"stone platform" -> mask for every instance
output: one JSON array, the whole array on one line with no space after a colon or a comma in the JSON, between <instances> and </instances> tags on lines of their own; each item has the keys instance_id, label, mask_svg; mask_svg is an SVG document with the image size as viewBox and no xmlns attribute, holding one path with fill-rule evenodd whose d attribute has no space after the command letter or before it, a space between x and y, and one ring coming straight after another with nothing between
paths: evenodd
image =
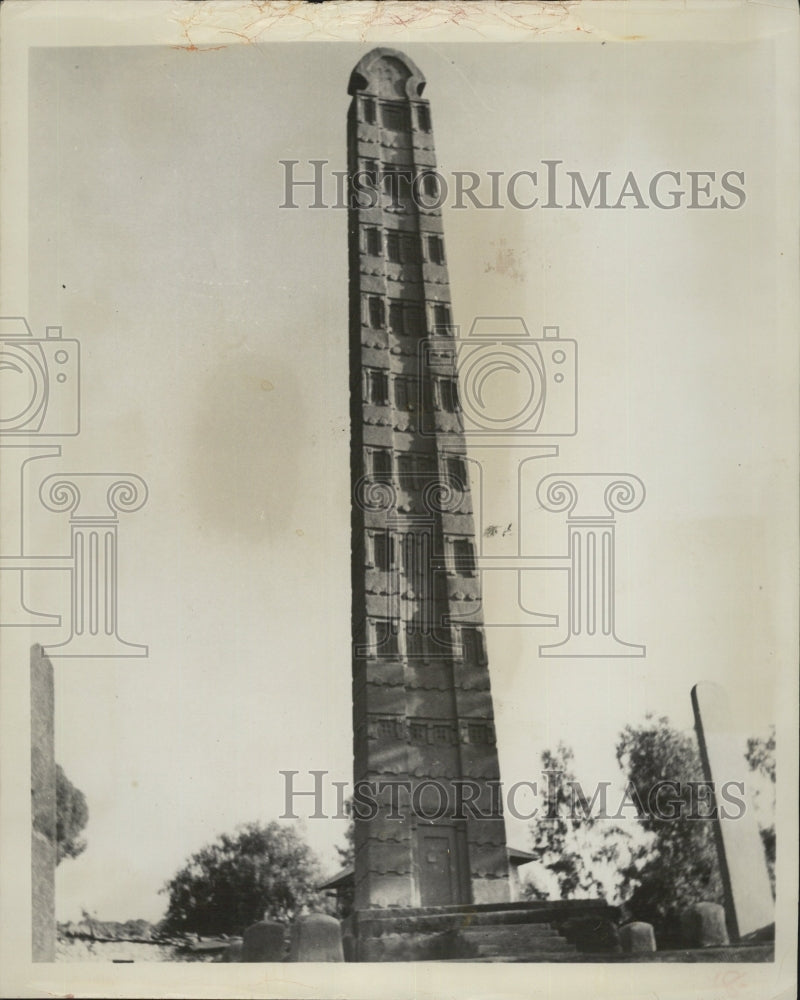
<instances>
[{"instance_id":1,"label":"stone platform","mask_svg":"<svg viewBox=\"0 0 800 1000\"><path fill-rule=\"evenodd\" d=\"M579 951L602 952L613 948L613 929L619 912L602 901L577 900L558 902L537 902L429 907L410 909L391 908L356 911L350 919L348 931L352 934L354 960L364 962L474 960L479 961L562 961L578 956Z\"/></svg>"}]
</instances>

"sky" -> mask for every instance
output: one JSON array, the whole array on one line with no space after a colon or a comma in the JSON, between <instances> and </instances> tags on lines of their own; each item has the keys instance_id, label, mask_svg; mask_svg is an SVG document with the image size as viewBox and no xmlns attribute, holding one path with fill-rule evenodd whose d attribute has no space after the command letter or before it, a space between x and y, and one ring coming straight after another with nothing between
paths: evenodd
<instances>
[{"instance_id":1,"label":"sky","mask_svg":"<svg viewBox=\"0 0 800 1000\"><path fill-rule=\"evenodd\" d=\"M58 918L159 919L167 901L158 891L192 853L241 822L277 819L284 807L283 770L326 769L333 781L351 778L347 236L344 210L283 209L284 160L326 159L330 170L344 170L349 72L371 45L290 43L241 46L200 53L159 46L38 49L31 54L29 125L29 302L21 306L37 335L54 323L81 341L82 433L37 472L132 471L148 482L148 503L119 523L120 636L150 647L144 659L56 660L56 757L89 801L88 850L57 870ZM575 771L584 783L621 779L613 751L620 729L653 711L687 732L693 725L689 690L700 679L726 684L741 737L762 734L776 718L789 635L783 596L795 588L785 522L776 508L791 472L783 449L794 362L777 336L775 119L756 95L770 64L769 46L755 42L704 47L702 60L689 44L403 45L426 76L441 172L539 170L547 158L590 177L606 169L618 185L630 170L646 184L657 171L744 171L747 200L738 210L443 209L455 323L467 329L476 316L522 316L534 334L551 324L578 343L580 433L560 441L560 455L525 464L515 536L525 555L565 555L567 530L563 515L542 511L534 495L540 477L555 472L631 473L646 485L647 500L617 522L617 634L648 649L643 658L544 658L537 648L564 631L496 626L516 602L515 577L484 579L487 642L503 782L537 779L541 751L562 741L575 750ZM494 464L470 452L484 466L483 524L499 523L518 509L513 450ZM526 607L563 616L567 606L564 573L529 573L521 595ZM345 822L304 819L304 832L332 875ZM29 504L30 537L67 549L66 522ZM45 580L30 594L34 607L67 609L64 581ZM529 847L528 824L508 818L509 843ZM38 629L31 641L58 642L63 631Z\"/></svg>"}]
</instances>

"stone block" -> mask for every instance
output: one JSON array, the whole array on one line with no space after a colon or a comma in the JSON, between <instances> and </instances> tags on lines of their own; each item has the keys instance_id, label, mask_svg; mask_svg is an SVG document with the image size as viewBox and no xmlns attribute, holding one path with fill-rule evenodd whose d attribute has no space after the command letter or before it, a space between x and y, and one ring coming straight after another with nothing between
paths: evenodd
<instances>
[{"instance_id":1,"label":"stone block","mask_svg":"<svg viewBox=\"0 0 800 1000\"><path fill-rule=\"evenodd\" d=\"M473 943L466 941L463 935L457 930L450 930L440 933L387 933L377 937L369 937L359 943L359 960L363 962L388 962L435 961L474 958L479 951Z\"/></svg>"},{"instance_id":2,"label":"stone block","mask_svg":"<svg viewBox=\"0 0 800 1000\"><path fill-rule=\"evenodd\" d=\"M242 961L242 952L243 946L242 942L237 941L229 945L227 949L223 953L220 961L224 963L237 963Z\"/></svg>"},{"instance_id":3,"label":"stone block","mask_svg":"<svg viewBox=\"0 0 800 1000\"><path fill-rule=\"evenodd\" d=\"M379 873L366 870L359 879L358 865L356 871L355 903L356 909L364 909L370 906L383 907L404 906L411 893L411 874L393 874Z\"/></svg>"},{"instance_id":4,"label":"stone block","mask_svg":"<svg viewBox=\"0 0 800 1000\"><path fill-rule=\"evenodd\" d=\"M720 905L710 902L701 902L688 908L681 916L681 925L685 944L689 947L700 948L729 944L724 908Z\"/></svg>"},{"instance_id":5,"label":"stone block","mask_svg":"<svg viewBox=\"0 0 800 1000\"><path fill-rule=\"evenodd\" d=\"M589 916L580 916L567 919L557 924L558 931L571 943L575 944L579 951L590 954L615 954L621 952L619 928L613 920L600 914Z\"/></svg>"},{"instance_id":6,"label":"stone block","mask_svg":"<svg viewBox=\"0 0 800 1000\"><path fill-rule=\"evenodd\" d=\"M633 922L622 926L619 930L620 945L624 953L633 954L647 953L657 951L653 925L643 922Z\"/></svg>"},{"instance_id":7,"label":"stone block","mask_svg":"<svg viewBox=\"0 0 800 1000\"><path fill-rule=\"evenodd\" d=\"M368 849L368 862L370 870L379 874L402 873L410 869L411 861L410 841L406 839L398 842L370 839Z\"/></svg>"},{"instance_id":8,"label":"stone block","mask_svg":"<svg viewBox=\"0 0 800 1000\"><path fill-rule=\"evenodd\" d=\"M240 962L280 962L285 960L285 949L286 941L284 925L265 919L251 926L245 930L242 943Z\"/></svg>"},{"instance_id":9,"label":"stone block","mask_svg":"<svg viewBox=\"0 0 800 1000\"><path fill-rule=\"evenodd\" d=\"M344 956L340 923L336 918L322 914L312 914L298 918L292 926L290 956L291 962L344 962Z\"/></svg>"},{"instance_id":10,"label":"stone block","mask_svg":"<svg viewBox=\"0 0 800 1000\"><path fill-rule=\"evenodd\" d=\"M511 898L511 885L508 877L484 877L477 875L472 875L472 889L475 904L501 904L509 902ZM506 863L504 850L501 863Z\"/></svg>"}]
</instances>

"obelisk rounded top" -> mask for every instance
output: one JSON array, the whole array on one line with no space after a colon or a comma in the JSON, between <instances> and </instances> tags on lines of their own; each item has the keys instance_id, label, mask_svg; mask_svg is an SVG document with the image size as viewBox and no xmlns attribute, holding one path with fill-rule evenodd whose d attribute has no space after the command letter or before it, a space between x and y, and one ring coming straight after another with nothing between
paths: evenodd
<instances>
[{"instance_id":1,"label":"obelisk rounded top","mask_svg":"<svg viewBox=\"0 0 800 1000\"><path fill-rule=\"evenodd\" d=\"M388 48L379 47L370 51L360 60L353 70L348 87L348 94L364 93L387 99L415 99L421 96L426 83L424 76L412 60L400 51Z\"/></svg>"}]
</instances>

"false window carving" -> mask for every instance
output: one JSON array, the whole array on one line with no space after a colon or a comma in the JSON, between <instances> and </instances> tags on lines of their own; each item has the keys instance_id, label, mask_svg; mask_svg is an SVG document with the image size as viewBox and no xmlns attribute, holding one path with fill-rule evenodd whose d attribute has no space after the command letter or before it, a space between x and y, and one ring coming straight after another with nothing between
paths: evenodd
<instances>
[{"instance_id":1,"label":"false window carving","mask_svg":"<svg viewBox=\"0 0 800 1000\"><path fill-rule=\"evenodd\" d=\"M401 263L401 244L399 231L389 229L386 233L386 254L388 261L395 263Z\"/></svg>"},{"instance_id":2,"label":"false window carving","mask_svg":"<svg viewBox=\"0 0 800 1000\"><path fill-rule=\"evenodd\" d=\"M427 251L427 257L430 262L435 264L442 265L445 263L444 249L444 242L441 236L434 234L430 234L426 237Z\"/></svg>"},{"instance_id":3,"label":"false window carving","mask_svg":"<svg viewBox=\"0 0 800 1000\"><path fill-rule=\"evenodd\" d=\"M364 244L363 248L366 253L372 256L380 256L382 248L381 245L381 230L377 227L364 227Z\"/></svg>"},{"instance_id":4,"label":"false window carving","mask_svg":"<svg viewBox=\"0 0 800 1000\"><path fill-rule=\"evenodd\" d=\"M412 743L428 743L428 723L425 721L411 719L409 722L409 738Z\"/></svg>"},{"instance_id":5,"label":"false window carving","mask_svg":"<svg viewBox=\"0 0 800 1000\"><path fill-rule=\"evenodd\" d=\"M451 322L451 313L449 305L445 303L434 303L432 308L433 320L433 326L437 328L450 326Z\"/></svg>"},{"instance_id":6,"label":"false window carving","mask_svg":"<svg viewBox=\"0 0 800 1000\"><path fill-rule=\"evenodd\" d=\"M394 398L395 407L399 410L410 412L415 411L418 407L418 384L415 378L404 376L395 376L393 380Z\"/></svg>"},{"instance_id":7,"label":"false window carving","mask_svg":"<svg viewBox=\"0 0 800 1000\"><path fill-rule=\"evenodd\" d=\"M454 486L460 489L465 490L469 488L467 469L465 460L461 456L455 455L447 455L445 461L445 471L448 478Z\"/></svg>"},{"instance_id":8,"label":"false window carving","mask_svg":"<svg viewBox=\"0 0 800 1000\"><path fill-rule=\"evenodd\" d=\"M372 98L366 97L362 97L362 113L364 121L367 124L373 125L377 123L376 106L376 101Z\"/></svg>"},{"instance_id":9,"label":"false window carving","mask_svg":"<svg viewBox=\"0 0 800 1000\"><path fill-rule=\"evenodd\" d=\"M397 623L389 619L374 619L369 622L370 646L372 654L384 657L396 657L400 654L398 636Z\"/></svg>"},{"instance_id":10,"label":"false window carving","mask_svg":"<svg viewBox=\"0 0 800 1000\"><path fill-rule=\"evenodd\" d=\"M368 451L368 470L372 477L380 481L387 481L392 475L392 453L387 449L375 448Z\"/></svg>"},{"instance_id":11,"label":"false window carving","mask_svg":"<svg viewBox=\"0 0 800 1000\"><path fill-rule=\"evenodd\" d=\"M402 207L409 200L411 192L411 172L409 167L393 164L383 166L382 181L382 187L384 194L388 197L390 205Z\"/></svg>"},{"instance_id":12,"label":"false window carving","mask_svg":"<svg viewBox=\"0 0 800 1000\"><path fill-rule=\"evenodd\" d=\"M461 628L461 637L464 661L484 665L486 662L484 639L483 635L478 628L470 626L466 626Z\"/></svg>"},{"instance_id":13,"label":"false window carving","mask_svg":"<svg viewBox=\"0 0 800 1000\"><path fill-rule=\"evenodd\" d=\"M388 130L395 131L409 131L410 127L409 110L406 104L398 103L390 103L384 102L381 106L381 122L383 127Z\"/></svg>"},{"instance_id":14,"label":"false window carving","mask_svg":"<svg viewBox=\"0 0 800 1000\"><path fill-rule=\"evenodd\" d=\"M493 730L491 725L481 722L468 722L468 739L471 744L482 744L484 745L493 743Z\"/></svg>"},{"instance_id":15,"label":"false window carving","mask_svg":"<svg viewBox=\"0 0 800 1000\"><path fill-rule=\"evenodd\" d=\"M455 413L459 411L459 404L457 383L454 379L448 378L438 378L437 383L438 406L442 410L449 413Z\"/></svg>"},{"instance_id":16,"label":"false window carving","mask_svg":"<svg viewBox=\"0 0 800 1000\"><path fill-rule=\"evenodd\" d=\"M430 534L426 532L408 532L403 537L403 545L402 554L404 575L413 593L422 600L426 599L432 593L432 582L433 570L431 562L432 542Z\"/></svg>"},{"instance_id":17,"label":"false window carving","mask_svg":"<svg viewBox=\"0 0 800 1000\"><path fill-rule=\"evenodd\" d=\"M418 264L421 259L419 243L416 235L398 230L386 230L387 259L392 263L405 264Z\"/></svg>"},{"instance_id":18,"label":"false window carving","mask_svg":"<svg viewBox=\"0 0 800 1000\"><path fill-rule=\"evenodd\" d=\"M379 162L374 159L367 158L362 161L361 171L364 176L363 179L369 188L373 189L377 189L379 181Z\"/></svg>"},{"instance_id":19,"label":"false window carving","mask_svg":"<svg viewBox=\"0 0 800 1000\"><path fill-rule=\"evenodd\" d=\"M422 176L422 191L425 197L434 200L438 200L440 196L440 182L434 171L426 171Z\"/></svg>"},{"instance_id":20,"label":"false window carving","mask_svg":"<svg viewBox=\"0 0 800 1000\"><path fill-rule=\"evenodd\" d=\"M398 475L399 485L406 491L412 490L417 486L415 457L410 453L401 453L397 458Z\"/></svg>"},{"instance_id":21,"label":"false window carving","mask_svg":"<svg viewBox=\"0 0 800 1000\"><path fill-rule=\"evenodd\" d=\"M377 531L372 534L372 550L373 564L376 569L383 571L388 571L394 566L394 539L390 532L384 531Z\"/></svg>"},{"instance_id":22,"label":"false window carving","mask_svg":"<svg viewBox=\"0 0 800 1000\"><path fill-rule=\"evenodd\" d=\"M433 743L448 744L454 743L455 738L455 730L452 723L442 723L436 722L431 725L431 738Z\"/></svg>"},{"instance_id":23,"label":"false window carving","mask_svg":"<svg viewBox=\"0 0 800 1000\"><path fill-rule=\"evenodd\" d=\"M380 369L365 369L364 374L364 401L370 404L384 406L389 404L389 376L387 371Z\"/></svg>"},{"instance_id":24,"label":"false window carving","mask_svg":"<svg viewBox=\"0 0 800 1000\"><path fill-rule=\"evenodd\" d=\"M455 574L463 576L474 576L476 572L475 554L473 542L468 538L453 538L451 541L452 563L452 569Z\"/></svg>"},{"instance_id":25,"label":"false window carving","mask_svg":"<svg viewBox=\"0 0 800 1000\"><path fill-rule=\"evenodd\" d=\"M383 329L385 325L385 309L383 299L378 296L367 296L367 313L368 325L373 329Z\"/></svg>"},{"instance_id":26,"label":"false window carving","mask_svg":"<svg viewBox=\"0 0 800 1000\"><path fill-rule=\"evenodd\" d=\"M430 111L429 107L427 105L421 104L416 106L417 128L421 131L430 132L432 127Z\"/></svg>"}]
</instances>

